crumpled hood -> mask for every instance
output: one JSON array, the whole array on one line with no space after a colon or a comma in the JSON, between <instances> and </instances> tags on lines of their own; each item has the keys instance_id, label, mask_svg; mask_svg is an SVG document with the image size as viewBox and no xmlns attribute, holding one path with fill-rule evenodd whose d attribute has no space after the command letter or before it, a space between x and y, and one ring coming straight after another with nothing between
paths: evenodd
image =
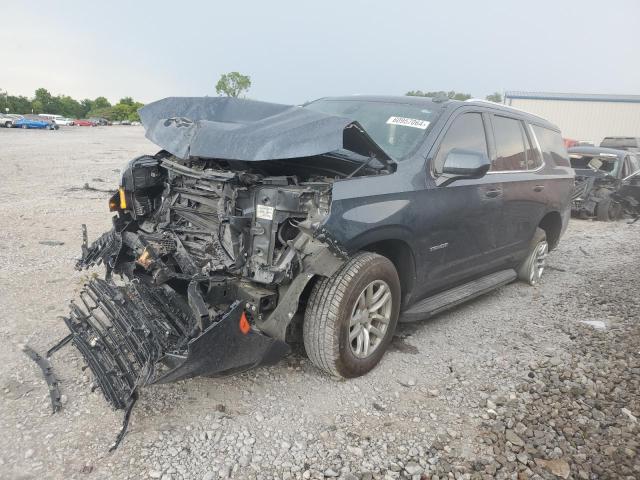
<instances>
[{"instance_id":1,"label":"crumpled hood","mask_svg":"<svg viewBox=\"0 0 640 480\"><path fill-rule=\"evenodd\" d=\"M357 122L347 118L329 115L301 107L226 97L170 97L146 105L138 111L148 139L179 158L198 157L232 160L257 161L310 157L344 149L369 157L374 156L385 165L394 163L390 158L371 138Z\"/></svg>"}]
</instances>

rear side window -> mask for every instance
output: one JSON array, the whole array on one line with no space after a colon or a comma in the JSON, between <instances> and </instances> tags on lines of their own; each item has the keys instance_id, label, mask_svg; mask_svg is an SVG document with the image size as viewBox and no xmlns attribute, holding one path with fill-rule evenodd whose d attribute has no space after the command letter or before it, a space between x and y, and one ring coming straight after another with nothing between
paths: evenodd
<instances>
[{"instance_id":1,"label":"rear side window","mask_svg":"<svg viewBox=\"0 0 640 480\"><path fill-rule=\"evenodd\" d=\"M496 153L496 157L491 166L491 171L502 171L527 170L527 157L526 153L527 147L525 147L527 141L521 121L501 116L494 116L492 120L495 141Z\"/></svg>"},{"instance_id":2,"label":"rear side window","mask_svg":"<svg viewBox=\"0 0 640 480\"><path fill-rule=\"evenodd\" d=\"M481 113L466 113L457 117L450 126L445 135L440 145L434 164L434 168L437 173L441 173L445 159L450 150L454 148L466 150L481 153L488 157L486 136Z\"/></svg>"},{"instance_id":3,"label":"rear side window","mask_svg":"<svg viewBox=\"0 0 640 480\"><path fill-rule=\"evenodd\" d=\"M545 163L558 165L561 166L570 166L568 158L568 154L560 133L553 130L536 125L532 125L533 131L537 139L541 149Z\"/></svg>"}]
</instances>

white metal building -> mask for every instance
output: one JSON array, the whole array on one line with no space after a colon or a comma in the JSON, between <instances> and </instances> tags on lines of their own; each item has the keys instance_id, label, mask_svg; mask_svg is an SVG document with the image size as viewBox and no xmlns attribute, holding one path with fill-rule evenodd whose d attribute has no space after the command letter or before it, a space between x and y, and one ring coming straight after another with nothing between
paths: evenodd
<instances>
[{"instance_id":1,"label":"white metal building","mask_svg":"<svg viewBox=\"0 0 640 480\"><path fill-rule=\"evenodd\" d=\"M527 111L542 117L557 125L562 131L563 137L577 140L590 141L598 146L604 136L625 136L640 137L640 95L569 94L563 93L543 93L510 91L505 93L504 104Z\"/></svg>"}]
</instances>

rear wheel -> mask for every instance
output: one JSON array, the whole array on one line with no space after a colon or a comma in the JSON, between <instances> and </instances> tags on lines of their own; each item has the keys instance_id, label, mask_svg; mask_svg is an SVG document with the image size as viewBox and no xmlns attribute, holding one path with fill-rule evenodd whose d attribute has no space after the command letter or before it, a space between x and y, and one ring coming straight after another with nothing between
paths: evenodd
<instances>
[{"instance_id":1,"label":"rear wheel","mask_svg":"<svg viewBox=\"0 0 640 480\"><path fill-rule=\"evenodd\" d=\"M539 283L542 274L546 265L546 259L548 252L548 245L545 231L538 227L530 244L529 252L526 258L518 269L518 278L530 285L535 285Z\"/></svg>"},{"instance_id":2,"label":"rear wheel","mask_svg":"<svg viewBox=\"0 0 640 480\"><path fill-rule=\"evenodd\" d=\"M622 205L615 201L609 196L601 200L598 204L596 210L596 216L599 221L612 221L616 220L620 218L622 214Z\"/></svg>"},{"instance_id":3,"label":"rear wheel","mask_svg":"<svg viewBox=\"0 0 640 480\"><path fill-rule=\"evenodd\" d=\"M387 258L373 253L364 252L356 255L331 277L323 279L316 284L311 292L303 323L303 336L305 348L310 359L317 367L332 375L349 378L365 374L378 364L385 352L391 340L397 324L400 302L400 282L394 266Z\"/></svg>"},{"instance_id":4,"label":"rear wheel","mask_svg":"<svg viewBox=\"0 0 640 480\"><path fill-rule=\"evenodd\" d=\"M24 123L21 127L21 128L26 129L29 127L25 124Z\"/></svg>"}]
</instances>

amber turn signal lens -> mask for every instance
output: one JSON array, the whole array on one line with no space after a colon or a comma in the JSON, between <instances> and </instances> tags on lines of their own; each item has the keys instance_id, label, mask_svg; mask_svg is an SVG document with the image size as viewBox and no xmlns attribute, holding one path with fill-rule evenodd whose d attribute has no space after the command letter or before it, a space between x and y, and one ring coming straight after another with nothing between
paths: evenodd
<instances>
[{"instance_id":1,"label":"amber turn signal lens","mask_svg":"<svg viewBox=\"0 0 640 480\"><path fill-rule=\"evenodd\" d=\"M239 324L239 328L241 332L245 335L248 334L251 328L246 316L245 312L243 311L240 318Z\"/></svg>"},{"instance_id":2,"label":"amber turn signal lens","mask_svg":"<svg viewBox=\"0 0 640 480\"><path fill-rule=\"evenodd\" d=\"M121 187L119 188L120 208L122 210L126 210L127 208L127 204L126 200L125 191L123 187Z\"/></svg>"}]
</instances>

